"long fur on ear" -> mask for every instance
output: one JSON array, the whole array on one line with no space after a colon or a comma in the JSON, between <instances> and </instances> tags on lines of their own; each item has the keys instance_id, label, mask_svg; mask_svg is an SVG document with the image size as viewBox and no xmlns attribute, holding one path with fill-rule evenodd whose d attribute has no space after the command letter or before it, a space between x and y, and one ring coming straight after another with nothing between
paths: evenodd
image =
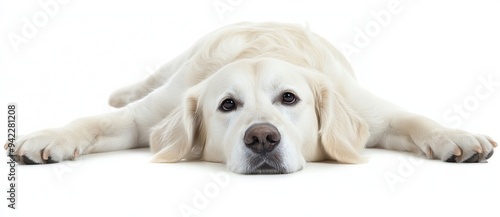
<instances>
[{"instance_id":1,"label":"long fur on ear","mask_svg":"<svg viewBox=\"0 0 500 217\"><path fill-rule=\"evenodd\" d=\"M319 75L313 79L312 87L316 100L316 108L319 124L319 133L320 141L328 157L342 163L359 163L364 161L364 158L360 156L359 152L365 145L369 137L369 128L367 123L353 110L349 106L341 95L333 89L333 85L324 75Z\"/></svg>"},{"instance_id":2,"label":"long fur on ear","mask_svg":"<svg viewBox=\"0 0 500 217\"><path fill-rule=\"evenodd\" d=\"M201 113L198 108L198 95L193 91L188 91L186 96L183 100L182 104L153 128L150 137L150 147L154 154L152 162L177 162L183 160L191 160L200 158L202 153L205 139L204 130Z\"/></svg>"}]
</instances>

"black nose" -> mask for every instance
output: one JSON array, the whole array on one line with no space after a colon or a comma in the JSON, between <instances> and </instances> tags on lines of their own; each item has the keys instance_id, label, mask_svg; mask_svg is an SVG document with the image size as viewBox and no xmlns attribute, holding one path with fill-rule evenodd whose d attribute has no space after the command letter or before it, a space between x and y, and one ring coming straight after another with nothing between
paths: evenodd
<instances>
[{"instance_id":1,"label":"black nose","mask_svg":"<svg viewBox=\"0 0 500 217\"><path fill-rule=\"evenodd\" d=\"M246 130L244 137L244 144L254 152L259 154L263 154L272 151L280 142L281 136L277 129L273 125L269 124L255 124Z\"/></svg>"}]
</instances>

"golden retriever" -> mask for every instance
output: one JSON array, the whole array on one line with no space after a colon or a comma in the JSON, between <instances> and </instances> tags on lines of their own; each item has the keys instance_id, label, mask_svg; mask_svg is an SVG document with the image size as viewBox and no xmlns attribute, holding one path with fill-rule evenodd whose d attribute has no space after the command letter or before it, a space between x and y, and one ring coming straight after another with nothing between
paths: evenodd
<instances>
[{"instance_id":1,"label":"golden retriever","mask_svg":"<svg viewBox=\"0 0 500 217\"><path fill-rule=\"evenodd\" d=\"M188 50L169 62L145 80L116 91L110 98L109 104L120 109L111 113L78 119L60 128L43 130L21 137L13 144L4 146L20 163L28 164L51 163L74 158L84 154L150 146L153 153L153 162L177 162L187 160L199 160L225 163L230 171L246 174L275 173L289 173L301 170L308 161L332 160L343 163L357 163L365 161L360 152L365 146L420 153L430 158L451 162L485 162L493 153L493 148L498 145L488 136L468 133L461 130L446 128L427 118L406 111L376 96L359 86L350 65L342 54L324 39L301 26L275 23L238 23L217 30L204 37Z\"/></svg>"}]
</instances>

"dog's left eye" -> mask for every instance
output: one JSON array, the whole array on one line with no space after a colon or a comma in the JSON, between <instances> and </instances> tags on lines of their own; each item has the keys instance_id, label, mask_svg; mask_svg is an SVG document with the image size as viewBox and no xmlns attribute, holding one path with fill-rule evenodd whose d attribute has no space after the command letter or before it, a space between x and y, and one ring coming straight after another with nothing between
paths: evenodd
<instances>
[{"instance_id":1,"label":"dog's left eye","mask_svg":"<svg viewBox=\"0 0 500 217\"><path fill-rule=\"evenodd\" d=\"M232 99L225 99L221 104L219 108L221 111L228 112L236 109L237 106L236 105L235 101Z\"/></svg>"},{"instance_id":2,"label":"dog's left eye","mask_svg":"<svg viewBox=\"0 0 500 217\"><path fill-rule=\"evenodd\" d=\"M289 92L285 92L282 97L282 103L288 105L292 105L296 103L297 102L297 98L294 94Z\"/></svg>"}]
</instances>

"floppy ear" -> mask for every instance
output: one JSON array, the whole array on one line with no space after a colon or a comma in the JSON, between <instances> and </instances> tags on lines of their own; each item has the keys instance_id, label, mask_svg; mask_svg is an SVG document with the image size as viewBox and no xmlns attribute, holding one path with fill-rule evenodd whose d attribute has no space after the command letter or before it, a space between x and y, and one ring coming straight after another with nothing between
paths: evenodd
<instances>
[{"instance_id":1,"label":"floppy ear","mask_svg":"<svg viewBox=\"0 0 500 217\"><path fill-rule=\"evenodd\" d=\"M314 76L311 86L316 100L316 108L319 124L319 135L320 141L328 157L342 163L359 163L364 161L364 158L360 156L359 152L365 145L369 136L369 131L368 124L353 110L349 106L341 95L333 89L333 85L327 77L320 74Z\"/></svg>"},{"instance_id":2,"label":"floppy ear","mask_svg":"<svg viewBox=\"0 0 500 217\"><path fill-rule=\"evenodd\" d=\"M178 107L170 114L154 127L152 129L150 136L150 147L154 154L152 162L177 162L183 160L191 160L200 158L202 153L205 141L205 133L202 121L201 111L198 108L198 96L197 91L192 90L187 92L180 106Z\"/></svg>"}]
</instances>

